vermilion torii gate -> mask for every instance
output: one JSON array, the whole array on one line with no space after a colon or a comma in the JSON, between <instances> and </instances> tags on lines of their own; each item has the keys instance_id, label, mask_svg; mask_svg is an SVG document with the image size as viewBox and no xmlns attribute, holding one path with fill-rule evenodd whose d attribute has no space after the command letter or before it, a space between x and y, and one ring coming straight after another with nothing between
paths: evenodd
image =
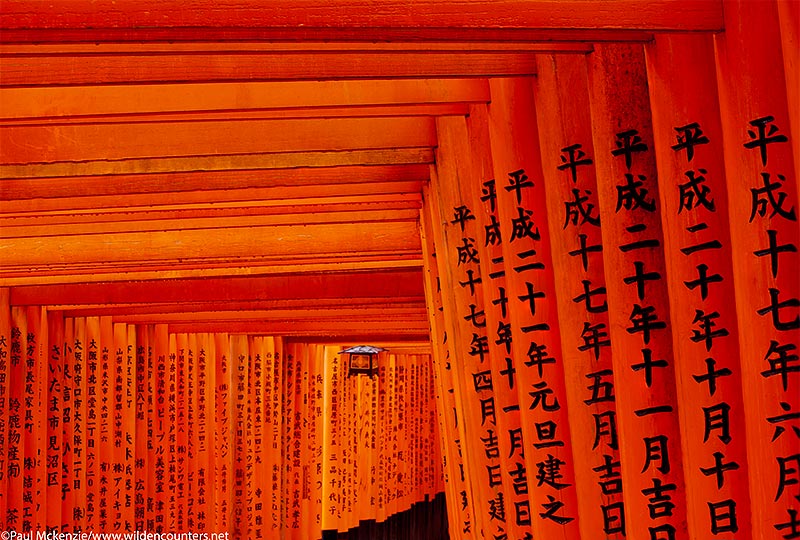
<instances>
[{"instance_id":1,"label":"vermilion torii gate","mask_svg":"<svg viewBox=\"0 0 800 540\"><path fill-rule=\"evenodd\" d=\"M444 491L451 539L800 539L800 281L798 277L798 35L800 7L792 0L442 1L256 1L5 1L0 16L0 521L4 530L231 532L238 538L320 538L324 531L353 529L362 520L384 521ZM346 378L337 351L362 341L390 348L377 378Z\"/></svg>"}]
</instances>

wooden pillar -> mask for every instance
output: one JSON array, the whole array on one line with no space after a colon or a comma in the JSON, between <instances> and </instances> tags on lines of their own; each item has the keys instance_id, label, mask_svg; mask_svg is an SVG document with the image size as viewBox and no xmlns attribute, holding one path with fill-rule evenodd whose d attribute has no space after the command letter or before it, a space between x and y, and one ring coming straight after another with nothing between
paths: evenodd
<instances>
[{"instance_id":1,"label":"wooden pillar","mask_svg":"<svg viewBox=\"0 0 800 540\"><path fill-rule=\"evenodd\" d=\"M558 318L556 308L550 242L533 93L530 78L490 79L491 102L488 109L490 139L495 182L495 194L502 238L502 248L509 316L514 333L512 350L517 361L518 394L520 403L533 535L542 538L577 539L580 535L571 440L568 425L568 410Z\"/></svg>"},{"instance_id":2,"label":"wooden pillar","mask_svg":"<svg viewBox=\"0 0 800 540\"><path fill-rule=\"evenodd\" d=\"M595 248L589 252L588 246L601 246L602 241L589 104L589 93L585 59L578 56L541 55L538 59L537 77L534 86L548 214L564 364L570 367L565 372L570 428L572 437L582 538L622 538L626 531L626 517L623 502L616 414L614 381L603 253Z\"/></svg>"},{"instance_id":3,"label":"wooden pillar","mask_svg":"<svg viewBox=\"0 0 800 540\"><path fill-rule=\"evenodd\" d=\"M602 229L602 249L608 297L611 348L615 386L621 390L616 398L623 490L627 520L627 533L631 538L656 539L687 539L685 499L677 402L675 391L673 350L657 182L643 46L598 44L588 60L594 153Z\"/></svg>"},{"instance_id":4,"label":"wooden pillar","mask_svg":"<svg viewBox=\"0 0 800 540\"><path fill-rule=\"evenodd\" d=\"M222 333L215 333L213 337L215 354L215 419L216 433L214 449L215 459L215 480L214 489L216 493L215 518L217 530L229 530L232 526L234 470L233 466L235 453L233 435L233 412L232 408L234 392L233 385L233 365L229 335Z\"/></svg>"},{"instance_id":5,"label":"wooden pillar","mask_svg":"<svg viewBox=\"0 0 800 540\"><path fill-rule=\"evenodd\" d=\"M433 375L436 391L436 402L439 420L440 445L442 457L448 515L448 520L453 531L462 531L466 539L473 536L469 533L463 532L466 523L472 523L472 516L470 491L465 481L463 460L458 441L463 440L463 424L458 421L460 415L456 406L451 364L451 342L448 337L444 320L444 309L441 297L441 280L439 276L432 218L434 206L439 205L433 200L429 185L423 187L423 207L421 211L421 235L423 255L426 302L431 330L431 343L433 355ZM436 175L436 170L431 168L432 176Z\"/></svg>"},{"instance_id":6,"label":"wooden pillar","mask_svg":"<svg viewBox=\"0 0 800 540\"><path fill-rule=\"evenodd\" d=\"M437 119L438 146L437 150L437 175L432 178L431 195L438 198L438 214L434 214L434 232L446 327L454 356L450 363L453 372L456 401L461 403L464 426L464 438L461 442L467 473L474 497L474 527L477 535L504 534L504 524L498 520L492 510L504 496L502 488L502 466L493 442L496 437L496 404L494 400L494 385L489 357L489 330L479 314L484 311L483 279L476 244L480 236L470 205L472 201L467 178L473 174L465 119L461 117L445 117Z\"/></svg>"},{"instance_id":7,"label":"wooden pillar","mask_svg":"<svg viewBox=\"0 0 800 540\"><path fill-rule=\"evenodd\" d=\"M12 529L8 522L10 504L9 497L11 489L8 473L12 446L9 437L10 433L11 405L10 401L11 383L10 347L11 343L11 324L10 289L6 287L0 287L0 529L5 530ZM59 488L60 486L60 467L59 469Z\"/></svg>"},{"instance_id":8,"label":"wooden pillar","mask_svg":"<svg viewBox=\"0 0 800 540\"><path fill-rule=\"evenodd\" d=\"M100 523L100 511L99 504L101 500L100 481L104 474L101 465L99 430L100 426L100 413L99 384L101 376L100 349L102 342L100 317L87 317L86 322L87 341L85 345L87 362L86 367L86 403L87 407L86 422L87 445L86 454L87 528L96 531L101 530Z\"/></svg>"},{"instance_id":9,"label":"wooden pillar","mask_svg":"<svg viewBox=\"0 0 800 540\"><path fill-rule=\"evenodd\" d=\"M62 424L64 411L62 399L63 395L64 351L64 317L60 311L49 311L47 315L48 319L48 389L47 410L48 414L47 435L47 449L45 454L47 461L47 491L46 495L47 507L46 529L50 530L54 529L60 531L63 518L61 505L55 503L61 500L62 492L62 461L64 448L63 429ZM2 320L0 313L0 335L3 335ZM98 472L100 455L96 455L96 459ZM0 523L5 517L4 512L0 517ZM1 480L0 490L5 491ZM0 298L0 310L4 309ZM100 440L95 433L95 442ZM0 417L4 414L0 408ZM0 377L3 372L0 368Z\"/></svg>"},{"instance_id":10,"label":"wooden pillar","mask_svg":"<svg viewBox=\"0 0 800 540\"><path fill-rule=\"evenodd\" d=\"M713 38L709 35L660 35L646 47L648 75L653 121L653 141L658 165L659 191L675 356L676 383L681 413L681 435L687 496L687 517L690 536L697 539L710 539L732 534L744 540L751 537L744 416L728 215L728 201L723 158L722 131L714 66Z\"/></svg>"},{"instance_id":11,"label":"wooden pillar","mask_svg":"<svg viewBox=\"0 0 800 540\"><path fill-rule=\"evenodd\" d=\"M506 300L508 288L503 261L503 253L496 200L493 194L496 190L489 135L487 106L482 104L471 106L467 122L469 141L469 153L472 157L472 174L462 178L470 206L473 210L477 226L477 235L475 243L479 258L484 302L481 309L488 336L489 358L494 389L494 403L496 422L490 451L499 452L504 496L506 531L510 538L522 538L533 534L522 429L517 371L521 362L513 353L513 337L514 333Z\"/></svg>"},{"instance_id":12,"label":"wooden pillar","mask_svg":"<svg viewBox=\"0 0 800 540\"><path fill-rule=\"evenodd\" d=\"M725 3L725 33L714 36L729 208L730 234L742 370L744 408L747 433L752 524L755 538L766 539L800 534L800 503L797 498L800 479L800 448L791 423L800 410L800 366L797 359L800 342L800 281L797 276L800 239L798 224L798 184L793 150L799 143L791 121L790 109L787 98L777 2L751 2L735 0Z\"/></svg>"}]
</instances>

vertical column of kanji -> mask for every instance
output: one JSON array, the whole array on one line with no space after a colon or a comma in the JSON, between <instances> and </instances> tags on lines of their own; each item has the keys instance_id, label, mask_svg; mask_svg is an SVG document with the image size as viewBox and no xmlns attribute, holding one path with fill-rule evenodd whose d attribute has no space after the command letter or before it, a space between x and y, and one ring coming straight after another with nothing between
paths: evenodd
<instances>
[{"instance_id":1,"label":"vertical column of kanji","mask_svg":"<svg viewBox=\"0 0 800 540\"><path fill-rule=\"evenodd\" d=\"M245 470L245 488L244 495L247 507L249 527L246 538L253 539L256 533L255 529L258 516L255 493L256 489L255 480L256 461L258 452L254 443L255 385L255 364L256 346L253 336L247 336L247 379L245 417L245 443L246 447Z\"/></svg>"},{"instance_id":2,"label":"vertical column of kanji","mask_svg":"<svg viewBox=\"0 0 800 540\"><path fill-rule=\"evenodd\" d=\"M46 530L61 531L62 520L61 505L61 486L63 443L63 369L64 317L61 311L47 311L48 325L47 400L46 468L47 474L47 507ZM3 403L6 395L3 364L7 361L2 353L4 344L3 338L9 334L4 331L2 289L0 289L0 418L5 419ZM5 512L0 512L0 529L2 529L5 516ZM0 443L1 462L7 455ZM6 489L0 480L0 490L5 498ZM0 437L6 435L0 426ZM5 471L4 464L0 468L0 472ZM0 479L5 475L0 474Z\"/></svg>"},{"instance_id":3,"label":"vertical column of kanji","mask_svg":"<svg viewBox=\"0 0 800 540\"><path fill-rule=\"evenodd\" d=\"M11 325L10 289L6 287L0 287L0 530L9 530L13 528L8 525L9 501L8 466L11 447L8 435L11 412L10 407L10 375L9 352ZM60 524L60 514L56 518L55 523ZM58 425L60 433L60 421ZM59 500L57 497L52 500Z\"/></svg>"},{"instance_id":4,"label":"vertical column of kanji","mask_svg":"<svg viewBox=\"0 0 800 540\"><path fill-rule=\"evenodd\" d=\"M91 531L100 531L100 480L102 473L100 466L99 418L101 405L99 398L100 360L101 332L100 317L86 317L86 397L86 489L87 493L86 510L86 517L87 529Z\"/></svg>"},{"instance_id":5,"label":"vertical column of kanji","mask_svg":"<svg viewBox=\"0 0 800 540\"><path fill-rule=\"evenodd\" d=\"M18 435L14 435L18 442L19 456L21 496L17 507L20 511L20 517L17 525L24 532L33 530L34 524L34 502L33 487L35 480L33 463L35 462L32 415L32 386L29 381L32 375L28 366L29 360L27 351L28 321L25 307L19 307L13 306L12 311L12 359L17 362L16 376L12 380L12 385L18 386L18 393L15 397L20 404L15 407L19 411L14 424L18 426Z\"/></svg>"},{"instance_id":6,"label":"vertical column of kanji","mask_svg":"<svg viewBox=\"0 0 800 540\"><path fill-rule=\"evenodd\" d=\"M291 540L295 538L296 523L294 517L295 512L299 513L299 493L295 489L295 457L293 453L295 439L294 434L296 402L296 392L297 381L296 377L298 346L293 343L288 345L285 361L286 368L284 386L284 409L286 421L283 438L284 449L283 454L286 458L283 473L283 529L287 537Z\"/></svg>"},{"instance_id":7,"label":"vertical column of kanji","mask_svg":"<svg viewBox=\"0 0 800 540\"><path fill-rule=\"evenodd\" d=\"M462 438L459 432L463 425L459 424L452 377L451 356L446 329L434 238L435 238L432 215L438 215L438 202L431 195L430 187L423 186L423 207L421 213L421 236L423 255L425 293L430 327L433 357L432 369L439 429L439 446L441 454L449 523L454 531L459 530L469 538L471 525L471 489L466 482L459 442ZM384 404L386 397L386 368L383 364L379 368L380 385L379 396L380 418L383 419ZM379 473L384 470L385 454L382 450L379 465ZM384 424L381 420L381 448L385 448ZM383 499L379 492L379 512L383 507ZM431 167L431 177L436 176L436 169Z\"/></svg>"},{"instance_id":8,"label":"vertical column of kanji","mask_svg":"<svg viewBox=\"0 0 800 540\"><path fill-rule=\"evenodd\" d=\"M209 358L214 358L213 351L213 343L210 339L208 333L201 333L197 335L196 363L196 412L194 429L196 438L195 457L197 466L195 472L196 490L196 531L201 532L219 532L214 528L213 514L210 510L213 506L213 474L210 448L213 446L214 430L210 428L210 420L214 417L212 407L213 401L210 397L209 389L214 387L213 383L214 378L209 372Z\"/></svg>"},{"instance_id":9,"label":"vertical column of kanji","mask_svg":"<svg viewBox=\"0 0 800 540\"><path fill-rule=\"evenodd\" d=\"M355 378L343 374L344 390L342 396L344 415L342 439L344 443L342 447L343 519L340 525L340 531L346 531L356 526L357 522L354 516L354 504L356 481L354 464L355 460L355 442L353 434L353 428L355 421Z\"/></svg>"},{"instance_id":10,"label":"vertical column of kanji","mask_svg":"<svg viewBox=\"0 0 800 540\"><path fill-rule=\"evenodd\" d=\"M86 398L86 318L79 317L74 320L74 332L72 340L72 409L73 427L71 441L71 451L73 455L71 486L73 493L73 506L71 513L74 526L77 530L85 531L87 526L86 515L87 492L86 487Z\"/></svg>"},{"instance_id":11,"label":"vertical column of kanji","mask_svg":"<svg viewBox=\"0 0 800 540\"><path fill-rule=\"evenodd\" d=\"M249 518L247 506L246 475L247 451L246 426L247 420L247 402L248 396L247 357L248 351L246 335L231 335L231 342L233 416L232 420L234 452L233 463L233 473L232 512L230 529L237 538L247 538L249 530Z\"/></svg>"},{"instance_id":12,"label":"vertical column of kanji","mask_svg":"<svg viewBox=\"0 0 800 540\"><path fill-rule=\"evenodd\" d=\"M253 514L251 521L254 526L251 530L251 538L263 538L264 522L264 488L261 480L265 477L266 448L264 444L263 419L264 402L263 383L264 337L251 337L252 347L250 353L251 362L250 371L250 386L251 394L250 401L252 428L252 449L251 486L250 495L252 499L252 508Z\"/></svg>"},{"instance_id":13,"label":"vertical column of kanji","mask_svg":"<svg viewBox=\"0 0 800 540\"><path fill-rule=\"evenodd\" d=\"M311 398L310 394L312 369L311 362L313 361L315 345L308 345L304 350L303 356L299 364L300 386L300 394L297 401L300 415L300 441L301 445L300 464L300 526L298 530L299 538L309 538L311 527L310 519L311 509L309 480L310 480L311 447L310 446L312 438L311 429L311 420L309 408Z\"/></svg>"},{"instance_id":14,"label":"vertical column of kanji","mask_svg":"<svg viewBox=\"0 0 800 540\"><path fill-rule=\"evenodd\" d=\"M157 363L157 357L155 353L155 325L145 325L146 343L144 373L144 384L146 397L144 406L145 418L145 467L141 474L145 484L145 507L144 530L154 532L156 525L156 463L157 457L155 453L157 433L156 428L157 417L156 412L156 403L157 397L155 391Z\"/></svg>"},{"instance_id":15,"label":"vertical column of kanji","mask_svg":"<svg viewBox=\"0 0 800 540\"><path fill-rule=\"evenodd\" d=\"M147 384L148 374L151 373L147 369L147 353L149 346L148 326L142 324L134 326L136 347L135 352L135 379L134 408L135 418L134 441L134 530L139 531L147 530L146 510L147 496L146 486L148 482L147 469L147 430L147 402L149 398Z\"/></svg>"},{"instance_id":16,"label":"vertical column of kanji","mask_svg":"<svg viewBox=\"0 0 800 540\"><path fill-rule=\"evenodd\" d=\"M744 540L751 537L744 416L730 241L719 107L714 65L713 38L709 35L660 35L646 47L648 76L653 118L653 133L660 183L660 195L675 355L676 384L680 403L685 482L687 487L687 519L691 538L708 539L735 533Z\"/></svg>"},{"instance_id":17,"label":"vertical column of kanji","mask_svg":"<svg viewBox=\"0 0 800 540\"><path fill-rule=\"evenodd\" d=\"M188 334L184 333L175 334L176 373L174 398L176 414L175 419L175 453L170 459L174 460L175 470L175 481L173 485L173 490L175 502L175 520L172 524L177 532L187 532L186 521L188 510L186 502L188 497L187 482L188 465L187 452L188 448L187 415L188 411L187 400Z\"/></svg>"},{"instance_id":18,"label":"vertical column of kanji","mask_svg":"<svg viewBox=\"0 0 800 540\"><path fill-rule=\"evenodd\" d=\"M482 276L476 243L480 237L473 210L469 207L472 199L468 192L469 176L473 174L465 120L462 116L436 119L439 144L437 151L437 176L431 183L432 194L438 198L439 214L434 216L434 224L439 223L440 237L434 234L437 247L437 260L442 288L445 323L455 356L452 362L456 400L462 405L465 438L461 441L468 482L472 482L472 490L475 497L475 528L483 534L501 535L505 533L505 525L492 510L503 497L501 465L494 443L496 429L496 419L492 373L489 358L489 340L485 320L482 282L488 277Z\"/></svg>"},{"instance_id":19,"label":"vertical column of kanji","mask_svg":"<svg viewBox=\"0 0 800 540\"><path fill-rule=\"evenodd\" d=\"M321 344L314 348L314 354L310 359L311 372L309 392L309 439L307 445L310 458L309 468L310 510L309 520L311 524L310 538L321 538L321 516L322 498L321 494L322 474L322 429L324 422L322 411L324 360L324 348ZM269 343L271 348L272 338L265 338Z\"/></svg>"},{"instance_id":20,"label":"vertical column of kanji","mask_svg":"<svg viewBox=\"0 0 800 540\"><path fill-rule=\"evenodd\" d=\"M512 327L518 330L512 345L512 351L518 361L517 372L527 468L530 475L529 486L533 487L529 493L534 535L550 538L579 538L578 514L561 349L547 218L544 183L541 179L541 162L531 79L513 79L495 79L490 81L491 103L488 108L489 129L493 167L496 181L496 199L501 232L509 315Z\"/></svg>"},{"instance_id":21,"label":"vertical column of kanji","mask_svg":"<svg viewBox=\"0 0 800 540\"><path fill-rule=\"evenodd\" d=\"M112 486L110 480L112 474L114 445L113 433L114 381L114 335L112 319L109 315L99 318L100 331L98 377L98 405L99 409L98 418L98 491L97 508L98 520L97 525L99 531L104 532L110 531L110 523L114 520L112 515L113 509ZM65 385L68 366L71 374L71 368L65 358L64 369ZM72 319L67 320L67 329L71 323ZM65 445L68 438L65 433ZM67 331L65 335L69 335L71 331ZM65 403L64 409L68 408ZM64 455L65 460L69 457Z\"/></svg>"},{"instance_id":22,"label":"vertical column of kanji","mask_svg":"<svg viewBox=\"0 0 800 540\"><path fill-rule=\"evenodd\" d=\"M516 379L517 363L513 353L512 327L508 311L508 299L499 219L497 211L496 184L491 156L487 108L484 104L471 106L467 120L470 148L475 173L467 178L471 207L475 209L479 237L476 242L480 263L485 302L482 315L487 329L497 423L496 430L486 442L486 451L499 454L505 501L494 501L493 511L505 517L509 538L521 538L532 534L529 493L523 445L519 398Z\"/></svg>"},{"instance_id":23,"label":"vertical column of kanji","mask_svg":"<svg viewBox=\"0 0 800 540\"><path fill-rule=\"evenodd\" d=\"M388 456L387 454L388 448L389 429L384 420L388 410L387 381L387 365L385 360L379 362L376 378L378 387L377 406L377 419L376 432L378 449L378 454L376 460L376 495L377 499L376 504L376 521L381 522L385 521L387 516L386 509L386 472ZM423 246L425 241L423 237Z\"/></svg>"},{"instance_id":24,"label":"vertical column of kanji","mask_svg":"<svg viewBox=\"0 0 800 540\"><path fill-rule=\"evenodd\" d=\"M111 392L113 405L112 409L113 427L113 456L110 474L109 490L110 520L108 529L114 532L122 532L126 531L125 520L125 421L124 411L125 407L125 369L128 343L127 336L127 325L123 323L113 323L113 356L112 381ZM76 331L78 327L78 319L76 319Z\"/></svg>"},{"instance_id":25,"label":"vertical column of kanji","mask_svg":"<svg viewBox=\"0 0 800 540\"><path fill-rule=\"evenodd\" d=\"M186 364L184 375L186 382L186 460L186 518L185 531L197 532L197 483L196 479L197 471L197 397L196 385L197 375L197 334L189 333L187 337Z\"/></svg>"},{"instance_id":26,"label":"vertical column of kanji","mask_svg":"<svg viewBox=\"0 0 800 540\"><path fill-rule=\"evenodd\" d=\"M337 515L339 507L337 484L339 480L338 475L339 448L338 426L340 422L339 401L339 367L340 357L334 347L325 347L325 380L323 394L323 413L326 420L323 428L322 443L323 453L322 468L322 530L337 530Z\"/></svg>"},{"instance_id":27,"label":"vertical column of kanji","mask_svg":"<svg viewBox=\"0 0 800 540\"><path fill-rule=\"evenodd\" d=\"M9 363L8 374L8 442L5 473L7 490L7 512L5 518L5 525L8 530L22 530L24 518L23 486L24 478L23 473L25 456L23 439L25 367L23 361L23 329L19 325L24 322L23 309L16 307L10 307L9 314L5 315L8 328L8 359Z\"/></svg>"},{"instance_id":28,"label":"vertical column of kanji","mask_svg":"<svg viewBox=\"0 0 800 540\"><path fill-rule=\"evenodd\" d=\"M28 306L26 310L28 325L26 344L26 365L28 372L26 383L26 399L31 405L29 412L30 418L25 421L30 423L30 433L32 440L31 451L34 483L31 489L33 497L33 529L37 531L44 530L47 512L46 497L46 477L47 389L47 328L46 309L40 306Z\"/></svg>"},{"instance_id":29,"label":"vertical column of kanji","mask_svg":"<svg viewBox=\"0 0 800 540\"><path fill-rule=\"evenodd\" d=\"M398 419L397 425L398 431L398 484L397 513L407 510L409 494L409 459L410 417L409 410L410 406L408 376L408 365L406 355L396 354L397 369Z\"/></svg>"},{"instance_id":30,"label":"vertical column of kanji","mask_svg":"<svg viewBox=\"0 0 800 540\"><path fill-rule=\"evenodd\" d=\"M725 32L715 37L715 42L728 198L734 285L736 297L748 455L753 531L765 537L800 537L800 449L797 420L800 413L800 282L798 278L800 231L798 224L798 184L792 151L800 142L796 133L792 134L783 70L777 3L732 1L725 4Z\"/></svg>"},{"instance_id":31,"label":"vertical column of kanji","mask_svg":"<svg viewBox=\"0 0 800 540\"><path fill-rule=\"evenodd\" d=\"M153 415L152 444L151 458L153 463L153 474L150 478L153 488L153 517L154 525L150 530L157 532L163 532L168 518L166 511L167 501L167 481L168 475L166 454L168 447L167 435L169 418L167 389L169 376L168 370L169 346L169 339L167 325L159 324L153 327L153 355L154 363L152 371L154 396Z\"/></svg>"},{"instance_id":32,"label":"vertical column of kanji","mask_svg":"<svg viewBox=\"0 0 800 540\"><path fill-rule=\"evenodd\" d=\"M611 347L616 387L626 389L616 397L627 528L630 537L660 539L686 538L685 502L668 299L651 124L643 50L640 45L598 45L589 57L590 97L600 213L602 222L603 254L608 295Z\"/></svg>"},{"instance_id":33,"label":"vertical column of kanji","mask_svg":"<svg viewBox=\"0 0 800 540\"><path fill-rule=\"evenodd\" d=\"M184 376L179 371L177 360L178 352L177 338L176 334L168 333L168 348L167 383L166 394L168 402L167 409L166 442L167 440L165 459L168 473L165 481L166 501L166 519L164 523L165 533L174 530L178 519L177 514L180 510L177 500L177 458L178 450L177 419L178 415L177 398L178 378Z\"/></svg>"},{"instance_id":34,"label":"vertical column of kanji","mask_svg":"<svg viewBox=\"0 0 800 540\"><path fill-rule=\"evenodd\" d=\"M135 409L136 395L136 330L135 325L126 325L126 347L124 360L123 417L124 477L123 519L126 532L133 532L135 528L135 506L134 502L135 494L135 461L136 413Z\"/></svg>"},{"instance_id":35,"label":"vertical column of kanji","mask_svg":"<svg viewBox=\"0 0 800 540\"><path fill-rule=\"evenodd\" d=\"M800 3L794 0L777 0L784 67L787 90L787 100L791 130L795 138L800 136L800 95ZM800 145L795 143L792 147L794 154L794 166L796 172L800 167Z\"/></svg>"},{"instance_id":36,"label":"vertical column of kanji","mask_svg":"<svg viewBox=\"0 0 800 540\"><path fill-rule=\"evenodd\" d=\"M266 384L270 385L266 400L265 418L267 432L266 437L270 452L270 459L267 470L269 480L268 517L269 531L270 536L276 535L280 529L281 491L281 470L283 462L281 443L281 435L283 415L282 406L282 394L281 390L283 378L282 360L281 355L282 343L281 338L273 338L272 345L272 350L267 352L268 367L266 371Z\"/></svg>"},{"instance_id":37,"label":"vertical column of kanji","mask_svg":"<svg viewBox=\"0 0 800 540\"><path fill-rule=\"evenodd\" d=\"M215 358L214 362L215 378L214 397L215 401L214 416L215 433L214 452L215 473L214 478L215 504L214 511L216 532L229 531L233 529L232 517L233 505L233 462L235 454L233 431L233 382L232 378L233 366L231 354L231 340L227 334L216 333L213 335Z\"/></svg>"},{"instance_id":38,"label":"vertical column of kanji","mask_svg":"<svg viewBox=\"0 0 800 540\"><path fill-rule=\"evenodd\" d=\"M561 325L561 341L565 364L571 367L565 374L582 537L622 538L625 534L625 515L623 502L608 316L596 179L594 167L586 62L582 56L538 56L537 76L534 87L544 179L548 187L546 194L557 303Z\"/></svg>"}]
</instances>

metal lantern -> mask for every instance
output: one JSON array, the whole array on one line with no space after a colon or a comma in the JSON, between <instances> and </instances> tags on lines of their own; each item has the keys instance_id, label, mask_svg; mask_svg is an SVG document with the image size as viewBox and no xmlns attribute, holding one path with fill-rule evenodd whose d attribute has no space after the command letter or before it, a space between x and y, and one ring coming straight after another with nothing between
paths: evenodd
<instances>
[{"instance_id":1,"label":"metal lantern","mask_svg":"<svg viewBox=\"0 0 800 540\"><path fill-rule=\"evenodd\" d=\"M340 351L340 354L349 354L349 364L348 375L351 376L361 374L365 374L371 376L377 371L377 355L387 349L366 345L360 345Z\"/></svg>"}]
</instances>

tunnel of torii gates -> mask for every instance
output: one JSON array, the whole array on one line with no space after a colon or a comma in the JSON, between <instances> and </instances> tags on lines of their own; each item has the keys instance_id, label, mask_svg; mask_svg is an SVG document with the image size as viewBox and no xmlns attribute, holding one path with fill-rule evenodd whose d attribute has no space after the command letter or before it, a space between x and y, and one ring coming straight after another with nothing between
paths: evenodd
<instances>
[{"instance_id":1,"label":"tunnel of torii gates","mask_svg":"<svg viewBox=\"0 0 800 540\"><path fill-rule=\"evenodd\" d=\"M793 0L439 1L294 0L80 1L4 0L0 16L0 523L1 531L224 533L235 539L405 538L502 539L768 540L800 538L800 297L798 198L800 3ZM349 374L343 346L383 346L374 375Z\"/></svg>"}]
</instances>

